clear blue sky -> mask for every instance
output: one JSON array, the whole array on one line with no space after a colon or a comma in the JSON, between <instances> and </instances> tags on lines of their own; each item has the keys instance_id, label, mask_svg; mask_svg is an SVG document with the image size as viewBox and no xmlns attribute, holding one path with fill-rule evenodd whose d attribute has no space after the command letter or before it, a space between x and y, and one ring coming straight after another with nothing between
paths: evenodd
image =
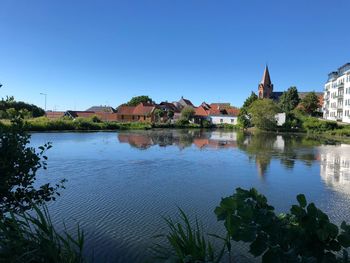
<instances>
[{"instance_id":1,"label":"clear blue sky","mask_svg":"<svg viewBox=\"0 0 350 263\"><path fill-rule=\"evenodd\" d=\"M350 1L299 0L285 1L239 0L235 1L193 0L135 0L113 1L64 0L56 1L0 0L0 81L4 86L0 91L0 96L13 95L17 99L44 106L44 97L38 93L43 92L48 94L48 109L64 110L69 109L85 110L88 106L106 104L116 106L137 95L148 95L158 102L178 100L182 95L197 104L203 102L230 102L239 107L251 91L256 91L266 62L269 66L272 80L276 91L281 91L295 84L300 91L321 90L329 72L350 61Z\"/></svg>"}]
</instances>

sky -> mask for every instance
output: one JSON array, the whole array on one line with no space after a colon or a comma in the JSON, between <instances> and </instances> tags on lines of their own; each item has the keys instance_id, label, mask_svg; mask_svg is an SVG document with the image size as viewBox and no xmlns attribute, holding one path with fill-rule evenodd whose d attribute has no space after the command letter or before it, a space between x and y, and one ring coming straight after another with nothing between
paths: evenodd
<instances>
[{"instance_id":1,"label":"sky","mask_svg":"<svg viewBox=\"0 0 350 263\"><path fill-rule=\"evenodd\" d=\"M39 93L47 93L47 110L84 110L94 105L109 105L115 107L138 95L148 95L157 102L179 100L182 95L198 105L202 102L228 102L240 107L252 90L256 92L266 64L268 64L275 91L282 91L294 85L300 91L322 91L328 73L350 61L350 0L286 0L282 1L242 0L143 0L106 1L72 0L49 1L45 0L0 0L0 82L4 85L0 90L0 97L13 95L15 99L33 103L44 108L44 96Z\"/></svg>"}]
</instances>

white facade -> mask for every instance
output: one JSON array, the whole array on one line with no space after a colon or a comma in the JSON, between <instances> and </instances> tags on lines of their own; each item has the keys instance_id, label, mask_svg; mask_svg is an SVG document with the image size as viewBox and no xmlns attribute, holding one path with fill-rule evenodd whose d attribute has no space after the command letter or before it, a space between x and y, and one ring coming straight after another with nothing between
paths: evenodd
<instances>
[{"instance_id":1,"label":"white facade","mask_svg":"<svg viewBox=\"0 0 350 263\"><path fill-rule=\"evenodd\" d=\"M324 95L323 116L325 119L350 123L350 63L347 63L336 71L329 74L328 79L325 85Z\"/></svg>"},{"instance_id":2,"label":"white facade","mask_svg":"<svg viewBox=\"0 0 350 263\"><path fill-rule=\"evenodd\" d=\"M221 115L213 116L215 115L210 115L208 118L212 124L229 124L236 125L237 123L237 116Z\"/></svg>"},{"instance_id":3,"label":"white facade","mask_svg":"<svg viewBox=\"0 0 350 263\"><path fill-rule=\"evenodd\" d=\"M281 125L285 124L286 120L286 113L279 113L275 115L276 123L277 121L277 126L283 126Z\"/></svg>"}]
</instances>

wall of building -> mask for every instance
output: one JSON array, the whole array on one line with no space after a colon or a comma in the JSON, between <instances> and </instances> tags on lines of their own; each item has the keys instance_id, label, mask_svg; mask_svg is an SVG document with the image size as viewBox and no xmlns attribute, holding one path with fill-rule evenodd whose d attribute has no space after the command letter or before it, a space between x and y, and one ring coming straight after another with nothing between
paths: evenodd
<instances>
[{"instance_id":1,"label":"wall of building","mask_svg":"<svg viewBox=\"0 0 350 263\"><path fill-rule=\"evenodd\" d=\"M325 85L324 90L324 102L323 111L324 109L323 117L328 120L340 121L350 123L350 70L344 71L339 76L330 78Z\"/></svg>"},{"instance_id":2,"label":"wall of building","mask_svg":"<svg viewBox=\"0 0 350 263\"><path fill-rule=\"evenodd\" d=\"M212 124L231 124L236 125L237 123L237 116L209 116L209 118Z\"/></svg>"}]
</instances>

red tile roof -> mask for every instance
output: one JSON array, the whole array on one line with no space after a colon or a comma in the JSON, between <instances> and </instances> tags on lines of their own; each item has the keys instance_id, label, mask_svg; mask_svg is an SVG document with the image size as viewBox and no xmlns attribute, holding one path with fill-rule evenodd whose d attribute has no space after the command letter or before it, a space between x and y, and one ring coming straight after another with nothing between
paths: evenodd
<instances>
[{"instance_id":1,"label":"red tile roof","mask_svg":"<svg viewBox=\"0 0 350 263\"><path fill-rule=\"evenodd\" d=\"M195 108L195 116L207 116L209 115L209 111L204 108L203 106L198 106L200 107Z\"/></svg>"},{"instance_id":2,"label":"red tile roof","mask_svg":"<svg viewBox=\"0 0 350 263\"><path fill-rule=\"evenodd\" d=\"M147 116L151 114L154 110L155 109L155 105L152 104L140 103L135 108L133 112L133 115L140 115Z\"/></svg>"},{"instance_id":3,"label":"red tile roof","mask_svg":"<svg viewBox=\"0 0 350 263\"><path fill-rule=\"evenodd\" d=\"M133 115L133 112L135 108L135 106L119 106L117 110L117 114L120 115Z\"/></svg>"},{"instance_id":4,"label":"red tile roof","mask_svg":"<svg viewBox=\"0 0 350 263\"><path fill-rule=\"evenodd\" d=\"M228 115L231 116L238 116L238 115L240 111L239 109L235 108L228 108L230 109L226 109Z\"/></svg>"},{"instance_id":5,"label":"red tile roof","mask_svg":"<svg viewBox=\"0 0 350 263\"><path fill-rule=\"evenodd\" d=\"M144 103L141 103L136 106L120 106L118 109L117 114L120 115L136 115L147 116L151 114L154 110L156 105Z\"/></svg>"}]
</instances>

